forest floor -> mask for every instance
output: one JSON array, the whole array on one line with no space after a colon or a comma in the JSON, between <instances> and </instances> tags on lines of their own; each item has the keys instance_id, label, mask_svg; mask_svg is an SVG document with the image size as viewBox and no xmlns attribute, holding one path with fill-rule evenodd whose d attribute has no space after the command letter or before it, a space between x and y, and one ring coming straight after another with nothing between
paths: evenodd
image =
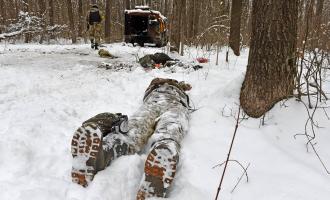
<instances>
[{"instance_id":1,"label":"forest floor","mask_svg":"<svg viewBox=\"0 0 330 200\"><path fill-rule=\"evenodd\" d=\"M154 77L166 77L190 82L193 89L189 92L192 107L198 109L191 116L189 133L183 141L179 167L173 186L169 194L169 200L199 200L214 199L223 167L212 167L225 161L236 122L234 115L238 113L239 93L246 69L248 50L243 50L241 57L229 56L229 63L224 62L225 52L220 52L219 66L215 65L215 52L189 49L184 57L174 54L169 55L191 65L197 57L209 58L210 62L202 65L204 69L196 70L179 67L156 69L146 71L136 62L136 58L149 53L161 52L162 49L150 47L134 47L120 43L105 46L110 52L120 58L112 59L101 58L87 45L54 45L24 44L16 45L0 43L0 200L134 200L142 174L147 151L138 155L124 156L116 160L106 169L98 173L89 187L83 188L71 182L70 176L72 160L70 145L72 134L83 121L101 112L121 112L130 116L141 105L145 89ZM311 149L307 153L305 136L293 136L304 132L304 126L308 116L303 104L291 99L275 106L265 117L265 125L261 125L261 120L251 118L240 123L231 158L240 162L244 167L248 167L248 183L245 176L233 192L232 191L243 171L237 163L230 161L219 200L324 200L330 197L330 178ZM330 121L323 110L318 110L315 115L315 120L321 128L316 129L316 149L326 165L330 169ZM123 63L130 68L108 69L98 67L104 63ZM324 88L329 92L330 84L328 75ZM325 110L330 114L330 109Z\"/></svg>"}]
</instances>

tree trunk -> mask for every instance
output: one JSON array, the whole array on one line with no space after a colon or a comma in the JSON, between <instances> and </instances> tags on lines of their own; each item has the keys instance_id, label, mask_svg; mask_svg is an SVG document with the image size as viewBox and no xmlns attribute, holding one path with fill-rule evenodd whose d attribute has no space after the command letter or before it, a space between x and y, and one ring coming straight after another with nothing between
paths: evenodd
<instances>
[{"instance_id":1,"label":"tree trunk","mask_svg":"<svg viewBox=\"0 0 330 200\"><path fill-rule=\"evenodd\" d=\"M79 19L78 24L78 37L82 38L83 36L84 25L86 24L84 19L83 10L83 0L78 0L78 21Z\"/></svg>"},{"instance_id":2,"label":"tree trunk","mask_svg":"<svg viewBox=\"0 0 330 200\"><path fill-rule=\"evenodd\" d=\"M111 17L111 2L110 0L106 0L105 17L105 41L106 43L110 43L110 39L111 31L110 33Z\"/></svg>"},{"instance_id":3,"label":"tree trunk","mask_svg":"<svg viewBox=\"0 0 330 200\"><path fill-rule=\"evenodd\" d=\"M48 12L49 16L49 24L52 28L53 27L55 23L54 22L54 2L53 0L49 0L49 14ZM55 36L52 32L50 35L50 39L55 39Z\"/></svg>"},{"instance_id":4,"label":"tree trunk","mask_svg":"<svg viewBox=\"0 0 330 200\"><path fill-rule=\"evenodd\" d=\"M240 100L241 105L244 110L249 116L257 118L263 115L268 111L279 101L291 96L295 87L294 82L297 69L295 65L295 55L297 35L298 0L288 0L284 1L272 0L258 0L253 2L252 21L252 29L250 49L246 75L241 89Z\"/></svg>"},{"instance_id":5,"label":"tree trunk","mask_svg":"<svg viewBox=\"0 0 330 200\"><path fill-rule=\"evenodd\" d=\"M38 0L39 8L39 17L42 19L44 19L41 26L42 26L43 32L42 31L41 36L39 42L41 45L44 39L44 37L46 33L47 21L45 20L46 12L46 5L44 1L45 0Z\"/></svg>"},{"instance_id":6,"label":"tree trunk","mask_svg":"<svg viewBox=\"0 0 330 200\"><path fill-rule=\"evenodd\" d=\"M197 0L190 0L189 3L189 9L190 7L188 14L190 16L188 20L188 35L189 43L191 43L192 39L194 36L194 25L195 11L196 13L195 6L195 1Z\"/></svg>"},{"instance_id":7,"label":"tree trunk","mask_svg":"<svg viewBox=\"0 0 330 200\"><path fill-rule=\"evenodd\" d=\"M174 2L173 0L173 8L171 28L171 41L172 45L176 48L174 49L179 52L180 46L180 9L181 1L179 1L175 0Z\"/></svg>"},{"instance_id":8,"label":"tree trunk","mask_svg":"<svg viewBox=\"0 0 330 200\"><path fill-rule=\"evenodd\" d=\"M242 0L233 0L232 3L231 13L230 26L230 27L229 46L231 47L235 55L238 56L240 55L240 32L241 24L242 6Z\"/></svg>"},{"instance_id":9,"label":"tree trunk","mask_svg":"<svg viewBox=\"0 0 330 200\"><path fill-rule=\"evenodd\" d=\"M6 11L5 7L4 2L3 0L0 0L0 24L2 25L6 25ZM0 35L2 32L2 28L4 28L0 26Z\"/></svg>"},{"instance_id":10,"label":"tree trunk","mask_svg":"<svg viewBox=\"0 0 330 200\"><path fill-rule=\"evenodd\" d=\"M130 0L125 0L125 9L129 10L130 8Z\"/></svg>"},{"instance_id":11,"label":"tree trunk","mask_svg":"<svg viewBox=\"0 0 330 200\"><path fill-rule=\"evenodd\" d=\"M134 9L136 4L135 1L136 0L132 0L131 3L131 8Z\"/></svg>"},{"instance_id":12,"label":"tree trunk","mask_svg":"<svg viewBox=\"0 0 330 200\"><path fill-rule=\"evenodd\" d=\"M24 0L22 1L23 5L22 6L23 12L29 12L30 5L29 4L28 0ZM25 43L29 43L31 39L31 34L27 33L25 34L24 35L24 41ZM19 10L18 6L18 2L16 1L17 18L18 20L18 14Z\"/></svg>"},{"instance_id":13,"label":"tree trunk","mask_svg":"<svg viewBox=\"0 0 330 200\"><path fill-rule=\"evenodd\" d=\"M182 57L184 54L184 47L185 35L186 35L185 33L187 25L186 14L186 0L181 0L180 11L180 28L181 26L180 35L180 41L181 45L180 54Z\"/></svg>"},{"instance_id":14,"label":"tree trunk","mask_svg":"<svg viewBox=\"0 0 330 200\"><path fill-rule=\"evenodd\" d=\"M199 16L201 12L201 6L202 2L199 0L194 0L194 4L195 4L194 6L195 10L194 14L195 12L194 21L194 30L193 32L194 36L198 36L197 35L199 31L199 17L201 16Z\"/></svg>"},{"instance_id":15,"label":"tree trunk","mask_svg":"<svg viewBox=\"0 0 330 200\"><path fill-rule=\"evenodd\" d=\"M70 31L71 31L72 43L76 43L77 42L75 30L74 21L73 13L72 4L71 0L67 0L68 15L69 19Z\"/></svg>"},{"instance_id":16,"label":"tree trunk","mask_svg":"<svg viewBox=\"0 0 330 200\"><path fill-rule=\"evenodd\" d=\"M164 5L163 3L164 7L164 11L163 11L165 16L168 17L168 2L169 4L168 0L164 0Z\"/></svg>"}]
</instances>

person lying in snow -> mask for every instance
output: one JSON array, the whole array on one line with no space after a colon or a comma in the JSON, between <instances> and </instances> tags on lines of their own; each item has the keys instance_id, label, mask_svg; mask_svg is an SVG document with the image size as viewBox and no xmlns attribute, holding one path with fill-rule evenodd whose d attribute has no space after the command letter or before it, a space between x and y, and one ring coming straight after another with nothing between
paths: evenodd
<instances>
[{"instance_id":1,"label":"person lying in snow","mask_svg":"<svg viewBox=\"0 0 330 200\"><path fill-rule=\"evenodd\" d=\"M111 161L123 155L127 155L141 152L146 145L151 145L150 151L145 162L144 173L137 195L137 200L142 200L148 197L166 197L169 188L174 178L179 158L180 143L188 130L189 112L189 96L184 92L191 89L190 85L184 82L179 82L173 79L154 78L145 92L143 100L143 104L133 116L128 120L127 116L122 114L102 113L86 121L77 130L74 134L72 139L71 148L73 158L72 175L72 181L85 187L92 181L96 173L110 165Z\"/></svg>"}]
</instances>

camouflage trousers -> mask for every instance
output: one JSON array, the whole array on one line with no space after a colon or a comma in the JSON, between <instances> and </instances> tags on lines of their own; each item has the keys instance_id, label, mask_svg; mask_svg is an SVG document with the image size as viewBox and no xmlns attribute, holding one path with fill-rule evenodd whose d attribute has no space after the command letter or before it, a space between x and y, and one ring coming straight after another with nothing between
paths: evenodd
<instances>
[{"instance_id":1,"label":"camouflage trousers","mask_svg":"<svg viewBox=\"0 0 330 200\"><path fill-rule=\"evenodd\" d=\"M102 31L102 27L100 23L96 23L92 25L90 25L89 30L89 34L90 40L94 42L95 43L100 44L100 42Z\"/></svg>"},{"instance_id":2,"label":"camouflage trousers","mask_svg":"<svg viewBox=\"0 0 330 200\"><path fill-rule=\"evenodd\" d=\"M182 92L173 86L165 85L152 91L144 101L143 105L130 118L128 122L129 130L128 134L111 134L106 136L103 140L103 149L107 152L112 151L106 154L111 155L109 161L117 157L142 151L146 149L149 153L145 165L145 172L142 179L138 193L137 199L143 199L154 196L161 197L165 197L175 175L176 169L179 159L180 143L188 131L189 111L184 102L188 99L183 99Z\"/></svg>"},{"instance_id":3,"label":"camouflage trousers","mask_svg":"<svg viewBox=\"0 0 330 200\"><path fill-rule=\"evenodd\" d=\"M179 160L180 143L188 130L189 111L184 102L186 102L180 90L172 86L164 85L152 91L145 99L144 103L137 112L133 115L129 121L129 127L130 129L128 135L133 143L134 150L138 152L142 150L146 146L151 147L145 164L145 172L143 176L137 196L137 199L144 199L147 197L165 197L170 186L174 178Z\"/></svg>"}]
</instances>

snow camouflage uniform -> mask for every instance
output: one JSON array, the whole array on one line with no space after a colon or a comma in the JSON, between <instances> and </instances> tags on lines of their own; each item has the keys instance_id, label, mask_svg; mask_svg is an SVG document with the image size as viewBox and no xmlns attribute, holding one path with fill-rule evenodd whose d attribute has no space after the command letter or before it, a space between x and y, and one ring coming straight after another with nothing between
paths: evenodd
<instances>
[{"instance_id":1,"label":"snow camouflage uniform","mask_svg":"<svg viewBox=\"0 0 330 200\"><path fill-rule=\"evenodd\" d=\"M87 30L88 28L91 44L91 48L99 49L98 48L100 42L102 27L101 23L103 19L103 17L100 11L99 10L97 5L92 5L92 6L88 14L86 19L87 23Z\"/></svg>"},{"instance_id":2,"label":"snow camouflage uniform","mask_svg":"<svg viewBox=\"0 0 330 200\"><path fill-rule=\"evenodd\" d=\"M143 104L133 116L128 121L128 133L112 131L109 125L114 122L123 117L123 115L117 115L109 113L102 113L86 121L74 134L72 141L71 149L73 157L72 181L84 186L87 186L97 172L108 166L112 160L123 155L127 155L137 153L142 151L146 145L151 147L145 163L144 174L137 195L137 200L142 200L148 197L166 197L167 192L174 178L179 158L180 143L188 130L189 112L189 98L185 91L192 89L189 84L171 79L166 79L156 78L150 84L145 93Z\"/></svg>"}]
</instances>

